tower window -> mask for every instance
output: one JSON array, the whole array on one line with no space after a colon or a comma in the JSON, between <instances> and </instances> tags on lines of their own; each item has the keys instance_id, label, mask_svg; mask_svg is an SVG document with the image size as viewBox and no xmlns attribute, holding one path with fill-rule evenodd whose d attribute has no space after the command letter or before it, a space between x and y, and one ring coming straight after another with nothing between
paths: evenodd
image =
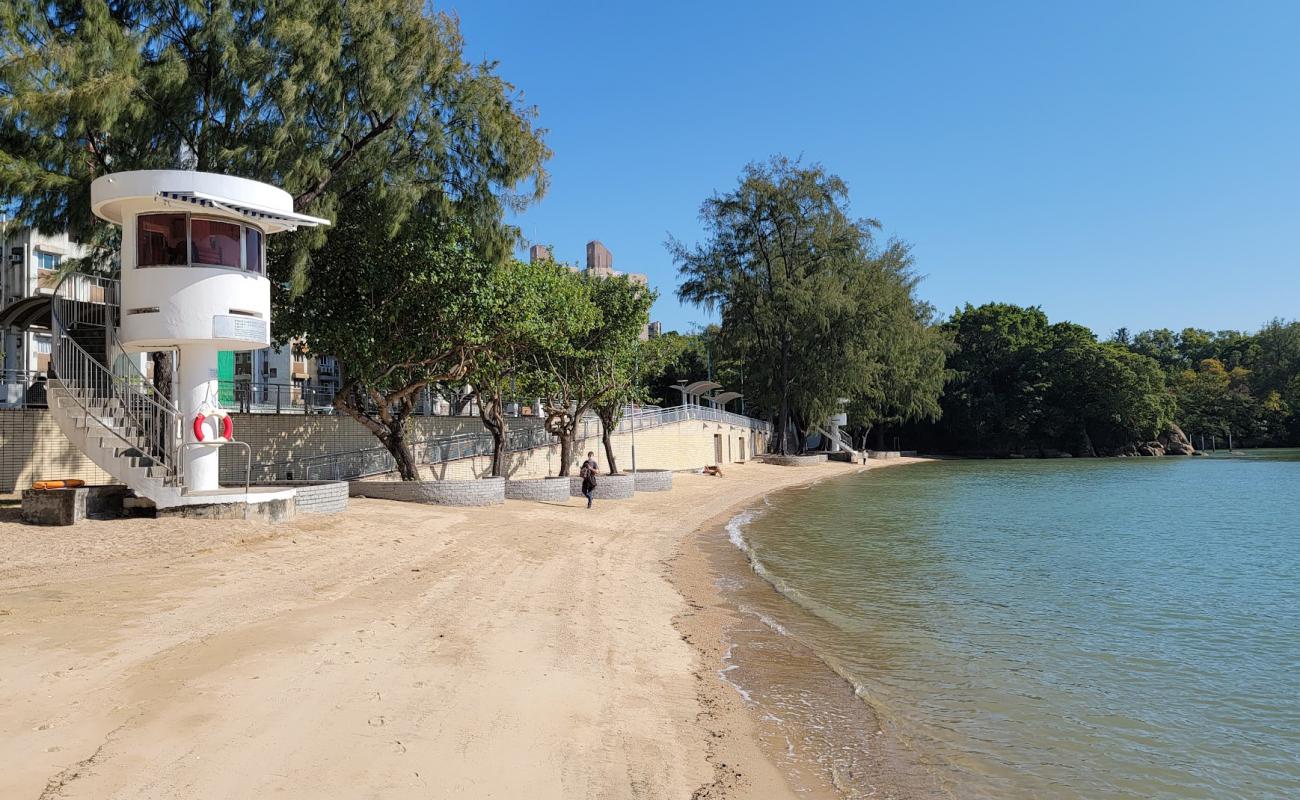
<instances>
[{"instance_id":1,"label":"tower window","mask_svg":"<svg viewBox=\"0 0 1300 800\"><path fill-rule=\"evenodd\" d=\"M192 255L191 262L195 265L230 267L237 268L241 267L240 239L240 224L200 218L192 218L191 223L191 241Z\"/></svg>"},{"instance_id":2,"label":"tower window","mask_svg":"<svg viewBox=\"0 0 1300 800\"><path fill-rule=\"evenodd\" d=\"M137 225L137 266L183 266L188 264L186 225L187 218L185 214L151 214L138 216Z\"/></svg>"}]
</instances>

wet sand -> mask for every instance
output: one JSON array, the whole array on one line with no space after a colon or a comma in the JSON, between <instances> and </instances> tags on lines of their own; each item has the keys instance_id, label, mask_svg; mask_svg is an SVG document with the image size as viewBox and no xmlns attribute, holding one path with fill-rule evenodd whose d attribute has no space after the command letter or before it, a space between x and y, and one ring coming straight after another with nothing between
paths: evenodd
<instances>
[{"instance_id":1,"label":"wet sand","mask_svg":"<svg viewBox=\"0 0 1300 800\"><path fill-rule=\"evenodd\" d=\"M853 685L783 627L798 619L800 628L826 625L780 594L772 585L755 573L747 557L732 541L732 525L739 523L741 532L753 513L762 514L764 502L756 502L714 518L685 541L674 566L673 580L693 609L676 622L700 653L703 666L702 703L723 708L721 730L745 732L744 747L757 743L764 759L777 766L795 796L820 800L858 800L865 797L886 800L936 800L947 797L934 775L908 746L885 731L873 708L855 693ZM802 491L811 482L781 489L782 493ZM913 464L920 459L903 459L888 465Z\"/></svg>"},{"instance_id":2,"label":"wet sand","mask_svg":"<svg viewBox=\"0 0 1300 800\"><path fill-rule=\"evenodd\" d=\"M774 798L798 796L778 764L764 754L759 728L710 655L715 629L672 584L670 564L696 529L770 491L856 468L838 464L796 469L752 464L729 467L723 479L678 474L674 491L596 505L510 503L490 509L454 509L357 499L345 515L300 518L283 526L191 520L111 520L62 529L21 525L12 506L0 513L0 798L97 798L618 797ZM696 580L717 580L701 564Z\"/></svg>"}]
</instances>

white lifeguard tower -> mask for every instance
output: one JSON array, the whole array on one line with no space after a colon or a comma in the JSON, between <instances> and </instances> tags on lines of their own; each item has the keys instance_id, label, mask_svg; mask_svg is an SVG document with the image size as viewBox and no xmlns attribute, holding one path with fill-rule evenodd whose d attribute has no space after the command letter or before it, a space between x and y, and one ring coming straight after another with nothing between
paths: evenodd
<instances>
[{"instance_id":1,"label":"white lifeguard tower","mask_svg":"<svg viewBox=\"0 0 1300 800\"><path fill-rule=\"evenodd\" d=\"M81 276L63 282L54 297L51 316L56 335L51 362L51 408L63 428L97 464L159 507L228 502L256 502L275 492L245 492L245 487L222 489L218 475L218 449L235 439L229 415L219 402L217 356L219 350L261 349L270 345L270 283L266 275L266 236L303 226L327 225L329 221L293 212L291 195L277 188L244 178L190 171L152 170L108 174L92 182L91 211L122 229L121 282ZM174 392L170 401L143 378L132 353L173 350L176 361Z\"/></svg>"}]
</instances>

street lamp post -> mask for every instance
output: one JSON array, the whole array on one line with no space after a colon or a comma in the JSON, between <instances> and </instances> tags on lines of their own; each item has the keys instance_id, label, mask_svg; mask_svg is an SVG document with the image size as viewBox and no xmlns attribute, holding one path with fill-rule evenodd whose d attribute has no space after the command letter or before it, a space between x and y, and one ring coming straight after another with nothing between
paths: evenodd
<instances>
[{"instance_id":1,"label":"street lamp post","mask_svg":"<svg viewBox=\"0 0 1300 800\"><path fill-rule=\"evenodd\" d=\"M631 428L631 470L634 475L637 471L636 460L636 455L635 432L637 426L636 415L636 403L634 399L632 403ZM639 366L639 351L634 355L634 375L637 382L640 383Z\"/></svg>"}]
</instances>

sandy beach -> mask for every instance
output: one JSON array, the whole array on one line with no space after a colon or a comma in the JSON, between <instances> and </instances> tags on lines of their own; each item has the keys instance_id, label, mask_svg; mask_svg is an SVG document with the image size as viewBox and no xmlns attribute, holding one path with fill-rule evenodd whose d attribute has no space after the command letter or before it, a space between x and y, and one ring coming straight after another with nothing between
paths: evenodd
<instances>
[{"instance_id":1,"label":"sandy beach","mask_svg":"<svg viewBox=\"0 0 1300 800\"><path fill-rule=\"evenodd\" d=\"M346 515L300 518L283 526L186 520L98 520L68 529L21 525L13 506L0 513L0 798L441 798L775 798L796 796L776 764L766 757L742 700L717 675L718 618L704 615L699 593L711 578L705 560L680 557L690 535L770 491L859 469L842 463L795 469L751 463L728 468L724 479L678 474L674 491L584 507L577 499L561 506L512 502L491 509L454 509L355 499Z\"/></svg>"}]
</instances>

